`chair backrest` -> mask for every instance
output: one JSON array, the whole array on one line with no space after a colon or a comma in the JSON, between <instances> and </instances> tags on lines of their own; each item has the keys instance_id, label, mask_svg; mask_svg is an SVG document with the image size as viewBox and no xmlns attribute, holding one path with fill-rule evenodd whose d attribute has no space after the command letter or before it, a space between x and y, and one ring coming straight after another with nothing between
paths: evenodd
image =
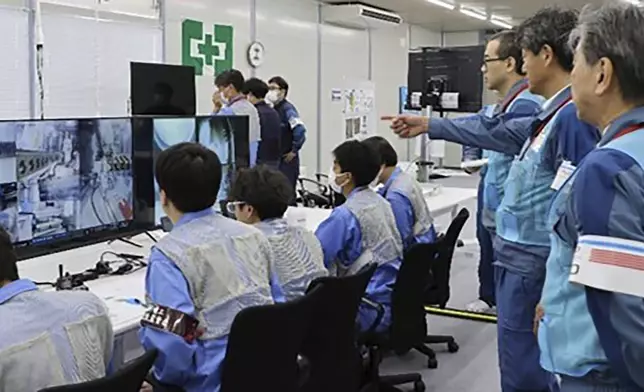
<instances>
[{"instance_id":1,"label":"chair backrest","mask_svg":"<svg viewBox=\"0 0 644 392\"><path fill-rule=\"evenodd\" d=\"M437 305L443 309L449 300L451 291L450 284L451 264L458 239L463 228L470 215L469 211L463 207L459 212L450 225L445 235L438 240L439 248L438 258L429 264L431 273L429 283L427 286L425 294L425 305Z\"/></svg>"},{"instance_id":2,"label":"chair backrest","mask_svg":"<svg viewBox=\"0 0 644 392\"><path fill-rule=\"evenodd\" d=\"M87 382L49 388L41 390L40 392L112 392L116 391L121 392L139 392L142 385L149 371L153 365L159 353L155 350L150 350L140 357L130 362L111 375L103 378Z\"/></svg>"},{"instance_id":3,"label":"chair backrest","mask_svg":"<svg viewBox=\"0 0 644 392\"><path fill-rule=\"evenodd\" d=\"M302 297L287 303L246 308L239 312L235 318L231 327L225 360L223 366L221 392L269 391L296 392L299 386L299 377L298 358L310 321L310 317L320 298L320 291L314 290Z\"/></svg>"},{"instance_id":4,"label":"chair backrest","mask_svg":"<svg viewBox=\"0 0 644 392\"><path fill-rule=\"evenodd\" d=\"M427 261L437 259L440 243L432 243L430 244L414 244L405 252L402 263L395 282L392 295L392 323L390 329L389 341L394 352L406 352L414 346L423 343L427 334L426 315L424 308L423 296L430 273L430 265Z\"/></svg>"},{"instance_id":5,"label":"chair backrest","mask_svg":"<svg viewBox=\"0 0 644 392\"><path fill-rule=\"evenodd\" d=\"M302 353L307 359L310 365L309 379L301 390L308 392L355 392L359 388L361 363L356 341L357 329L356 324L358 309L369 282L377 267L373 264L364 268L355 275L340 278L332 277L318 278L310 284L309 290L319 290L321 298L314 310L308 335L305 340Z\"/></svg>"},{"instance_id":6,"label":"chair backrest","mask_svg":"<svg viewBox=\"0 0 644 392\"><path fill-rule=\"evenodd\" d=\"M332 206L332 200L331 193L328 186L319 181L317 181L303 177L298 178L299 187L298 192L304 206L308 207L331 208Z\"/></svg>"}]
</instances>

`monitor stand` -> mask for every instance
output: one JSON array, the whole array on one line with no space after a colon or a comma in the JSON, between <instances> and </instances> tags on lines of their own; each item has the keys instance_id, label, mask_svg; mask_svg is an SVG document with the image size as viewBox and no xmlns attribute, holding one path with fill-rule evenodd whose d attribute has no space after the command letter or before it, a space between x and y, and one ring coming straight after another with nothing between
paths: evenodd
<instances>
[{"instance_id":1,"label":"monitor stand","mask_svg":"<svg viewBox=\"0 0 644 392\"><path fill-rule=\"evenodd\" d=\"M142 245L131 240L131 237L120 237L115 239L108 241L108 245L109 245L116 241L120 241L135 247L139 248L143 248L143 245ZM155 243L158 241L149 231L144 231L143 233Z\"/></svg>"}]
</instances>

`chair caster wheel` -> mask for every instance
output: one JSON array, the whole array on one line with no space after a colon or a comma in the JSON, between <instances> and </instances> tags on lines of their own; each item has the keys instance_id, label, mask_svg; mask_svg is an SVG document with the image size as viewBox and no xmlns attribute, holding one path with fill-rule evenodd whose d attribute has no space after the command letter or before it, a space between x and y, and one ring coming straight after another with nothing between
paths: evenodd
<instances>
[{"instance_id":1,"label":"chair caster wheel","mask_svg":"<svg viewBox=\"0 0 644 392\"><path fill-rule=\"evenodd\" d=\"M438 362L436 358L429 358L427 362L427 367L430 369L436 369L438 366Z\"/></svg>"},{"instance_id":2,"label":"chair caster wheel","mask_svg":"<svg viewBox=\"0 0 644 392\"><path fill-rule=\"evenodd\" d=\"M424 392L426 388L424 382L422 381L416 381L414 384L414 392Z\"/></svg>"},{"instance_id":3,"label":"chair caster wheel","mask_svg":"<svg viewBox=\"0 0 644 392\"><path fill-rule=\"evenodd\" d=\"M450 353L454 353L458 352L460 347L459 346L455 341L453 341L448 343L448 352Z\"/></svg>"}]
</instances>

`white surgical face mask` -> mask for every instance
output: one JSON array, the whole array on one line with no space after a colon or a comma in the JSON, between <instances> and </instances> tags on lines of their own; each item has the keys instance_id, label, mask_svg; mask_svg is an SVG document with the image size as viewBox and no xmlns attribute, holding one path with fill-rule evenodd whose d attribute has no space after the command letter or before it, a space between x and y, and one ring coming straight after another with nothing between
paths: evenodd
<instances>
[{"instance_id":1,"label":"white surgical face mask","mask_svg":"<svg viewBox=\"0 0 644 392\"><path fill-rule=\"evenodd\" d=\"M278 103L279 101L279 94L277 90L270 90L267 94L265 98L265 100L274 105Z\"/></svg>"},{"instance_id":2,"label":"white surgical face mask","mask_svg":"<svg viewBox=\"0 0 644 392\"><path fill-rule=\"evenodd\" d=\"M337 193L342 193L342 189L345 184L346 186L346 182L341 185L337 184L336 180L337 176L332 167L329 172L328 178L329 184L333 191Z\"/></svg>"},{"instance_id":3,"label":"white surgical face mask","mask_svg":"<svg viewBox=\"0 0 644 392\"><path fill-rule=\"evenodd\" d=\"M381 176L383 171L382 166L378 173L374 179L369 185L370 188L373 189L377 188L379 184L380 180L380 176Z\"/></svg>"}]
</instances>

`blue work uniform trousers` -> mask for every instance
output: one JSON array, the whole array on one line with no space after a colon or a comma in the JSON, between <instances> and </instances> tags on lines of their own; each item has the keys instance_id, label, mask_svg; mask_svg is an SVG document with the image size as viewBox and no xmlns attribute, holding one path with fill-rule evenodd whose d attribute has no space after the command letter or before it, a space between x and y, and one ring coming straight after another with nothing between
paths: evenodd
<instances>
[{"instance_id":1,"label":"blue work uniform trousers","mask_svg":"<svg viewBox=\"0 0 644 392\"><path fill-rule=\"evenodd\" d=\"M299 177L300 171L300 166L299 153L294 159L289 162L285 162L282 158L279 165L279 170L286 176L290 183L292 188L292 198L291 205L296 205L296 191L297 181Z\"/></svg>"},{"instance_id":2,"label":"blue work uniform trousers","mask_svg":"<svg viewBox=\"0 0 644 392\"><path fill-rule=\"evenodd\" d=\"M494 262L493 236L487 228L483 224L482 220L484 189L484 182L482 177L478 189L477 201L476 228L476 234L480 249L480 255L478 268L479 288L479 299L491 306L496 306L495 291L495 285L494 281L495 277L493 262Z\"/></svg>"},{"instance_id":3,"label":"blue work uniform trousers","mask_svg":"<svg viewBox=\"0 0 644 392\"><path fill-rule=\"evenodd\" d=\"M500 266L495 266L496 295L497 303L497 330L499 363L501 376L502 392L559 392L558 384L555 377L540 366L540 352L537 339L533 332L533 324L536 306L539 302L545 278L534 279L520 275Z\"/></svg>"},{"instance_id":4,"label":"blue work uniform trousers","mask_svg":"<svg viewBox=\"0 0 644 392\"><path fill-rule=\"evenodd\" d=\"M618 380L614 377L609 376L599 373L593 372L581 378L577 378L566 376L561 376L561 392L628 392L625 388L621 387Z\"/></svg>"}]
</instances>

